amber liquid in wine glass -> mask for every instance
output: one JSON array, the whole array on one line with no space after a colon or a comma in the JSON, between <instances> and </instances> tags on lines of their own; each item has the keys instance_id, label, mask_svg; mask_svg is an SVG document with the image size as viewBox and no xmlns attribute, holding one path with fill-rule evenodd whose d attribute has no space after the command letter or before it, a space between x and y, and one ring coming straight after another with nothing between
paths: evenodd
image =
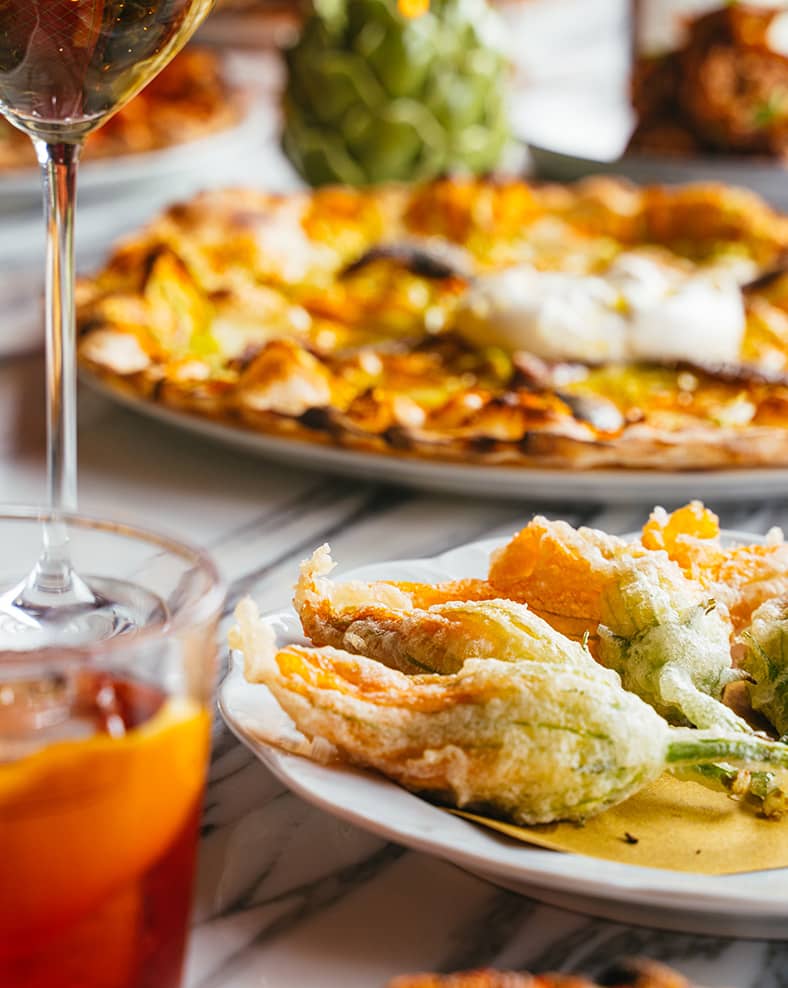
<instances>
[{"instance_id":1,"label":"amber liquid in wine glass","mask_svg":"<svg viewBox=\"0 0 788 988\"><path fill-rule=\"evenodd\" d=\"M213 0L0 0L0 113L32 138L42 170L47 230L47 404L48 522L43 525L43 552L28 574L0 583L0 651L20 651L59 643L72 644L115 636L166 619L161 606L144 589L122 580L92 581L75 571L70 557L67 527L57 519L62 513L76 510L76 354L74 300L73 224L79 151L85 137L128 101L168 63L196 29L213 4Z\"/></svg>"}]
</instances>

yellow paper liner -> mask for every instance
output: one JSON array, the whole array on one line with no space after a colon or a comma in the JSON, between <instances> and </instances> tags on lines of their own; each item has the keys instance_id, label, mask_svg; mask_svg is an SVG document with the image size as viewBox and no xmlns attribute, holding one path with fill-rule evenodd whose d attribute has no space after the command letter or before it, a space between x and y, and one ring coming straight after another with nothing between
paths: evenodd
<instances>
[{"instance_id":1,"label":"yellow paper liner","mask_svg":"<svg viewBox=\"0 0 788 988\"><path fill-rule=\"evenodd\" d=\"M464 811L451 811L462 817L500 832L520 841L547 849L582 854L601 859L645 867L710 875L735 874L788 867L788 818L765 819L750 805L743 805L724 794L714 792L692 782L682 782L667 773L625 802L580 825L569 823L522 827Z\"/></svg>"}]
</instances>

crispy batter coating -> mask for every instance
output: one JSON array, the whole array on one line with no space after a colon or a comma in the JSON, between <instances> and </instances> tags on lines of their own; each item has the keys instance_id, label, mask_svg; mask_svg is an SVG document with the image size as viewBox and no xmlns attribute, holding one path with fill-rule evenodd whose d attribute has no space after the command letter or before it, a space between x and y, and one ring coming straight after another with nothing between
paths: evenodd
<instances>
[{"instance_id":1,"label":"crispy batter coating","mask_svg":"<svg viewBox=\"0 0 788 988\"><path fill-rule=\"evenodd\" d=\"M315 644L344 647L347 643L343 637L350 624L365 618L385 620L389 617L387 610L399 613L413 609L424 610L438 604L454 601L488 600L497 597L495 591L487 581L475 579L450 581L434 585L425 583L382 581L366 582L354 580L337 583L326 578L335 567L328 545L322 545L301 565L293 602L301 620L305 633Z\"/></svg>"},{"instance_id":2,"label":"crispy batter coating","mask_svg":"<svg viewBox=\"0 0 788 988\"><path fill-rule=\"evenodd\" d=\"M335 582L327 577L334 565L327 546L322 546L302 564L294 602L305 632L315 644L343 648L375 659L406 673L450 673L458 671L467 659L492 657L504 661L540 661L582 666L593 662L589 652L575 642L566 639L524 605L510 600L450 600L425 607L416 606L413 599L429 599L428 585L373 583L359 581ZM418 594L407 594L402 586L418 587Z\"/></svg>"},{"instance_id":3,"label":"crispy batter coating","mask_svg":"<svg viewBox=\"0 0 788 988\"><path fill-rule=\"evenodd\" d=\"M699 501L693 501L669 514L660 508L655 508L642 530L641 541L648 550L665 550L670 558L677 562L689 578L707 585L709 569L719 566L725 555L719 541L720 529L718 517Z\"/></svg>"},{"instance_id":4,"label":"crispy batter coating","mask_svg":"<svg viewBox=\"0 0 788 988\"><path fill-rule=\"evenodd\" d=\"M525 603L558 630L574 640L582 641L587 636L590 649L595 653L598 640L597 627L601 620L601 593L611 578L614 561L625 556L636 559L646 554L641 546L597 530L582 527L577 530L564 521L552 521L538 515L514 536L507 545L493 554L487 579L498 594Z\"/></svg>"},{"instance_id":5,"label":"crispy batter coating","mask_svg":"<svg viewBox=\"0 0 788 988\"><path fill-rule=\"evenodd\" d=\"M447 581L436 584L428 584L404 581L398 581L391 584L410 596L413 607L423 609L439 604L455 601L480 601L494 599L497 595L493 586L486 580L468 578L454 581Z\"/></svg>"},{"instance_id":6,"label":"crispy batter coating","mask_svg":"<svg viewBox=\"0 0 788 988\"><path fill-rule=\"evenodd\" d=\"M405 675L375 661L340 650L289 645L277 651L273 629L262 621L254 604L246 598L236 609L237 626L230 632L230 645L243 651L247 680L265 684L308 743L330 746L347 762L375 769L409 789L453 806L480 809L523 824L586 819L620 802L667 770L712 764L723 758L749 766L755 761L788 765L788 747L749 736L671 728L649 705L621 687L618 675L592 662L583 667L551 663L467 659L460 671L450 675Z\"/></svg>"},{"instance_id":7,"label":"crispy batter coating","mask_svg":"<svg viewBox=\"0 0 788 988\"><path fill-rule=\"evenodd\" d=\"M782 737L788 732L788 595L770 600L760 606L753 615L752 623L742 636L745 649L741 665L752 678L752 682L748 684L748 691L753 708L763 714Z\"/></svg>"},{"instance_id":8,"label":"crispy batter coating","mask_svg":"<svg viewBox=\"0 0 788 988\"><path fill-rule=\"evenodd\" d=\"M732 668L730 646L731 628L727 613L705 595L701 586L686 579L677 565L660 553L636 560L624 559L616 564L611 579L602 592L599 657L603 663L619 672L625 687L637 693L672 723L688 723L696 727L748 731L750 726L720 701L725 686L744 676Z\"/></svg>"},{"instance_id":9,"label":"crispy batter coating","mask_svg":"<svg viewBox=\"0 0 788 988\"><path fill-rule=\"evenodd\" d=\"M642 533L642 543L649 550L664 550L679 564L686 575L701 584L710 595L728 608L736 632L740 631L750 622L753 612L766 600L788 594L788 547L779 530L772 530L764 544L721 546L719 518L699 502L695 501L669 514L659 507L653 511Z\"/></svg>"}]
</instances>

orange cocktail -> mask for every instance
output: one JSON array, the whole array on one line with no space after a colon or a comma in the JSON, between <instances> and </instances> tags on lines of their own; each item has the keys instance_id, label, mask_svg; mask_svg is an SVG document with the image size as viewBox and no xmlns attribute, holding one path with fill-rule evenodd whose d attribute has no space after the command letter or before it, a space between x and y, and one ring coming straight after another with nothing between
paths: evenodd
<instances>
[{"instance_id":1,"label":"orange cocktail","mask_svg":"<svg viewBox=\"0 0 788 988\"><path fill-rule=\"evenodd\" d=\"M216 625L224 596L216 568L205 553L174 540L120 523L72 514L48 518L48 535L65 539L77 569L88 576L89 586L71 574L72 596L51 623L47 598L38 604L30 628L0 649L0 988L179 988L187 932L196 846L209 747L210 707L216 671ZM0 514L0 596L5 585L2 566L26 565L40 555L41 519L38 510L8 508ZM6 602L23 592L15 585L5 591Z\"/></svg>"},{"instance_id":2,"label":"orange cocktail","mask_svg":"<svg viewBox=\"0 0 788 988\"><path fill-rule=\"evenodd\" d=\"M81 680L76 712L70 711L65 740L56 740L0 765L0 988L175 988L179 983L190 903L194 857L209 740L209 717L203 704L185 697L168 697L154 686L92 675Z\"/></svg>"}]
</instances>

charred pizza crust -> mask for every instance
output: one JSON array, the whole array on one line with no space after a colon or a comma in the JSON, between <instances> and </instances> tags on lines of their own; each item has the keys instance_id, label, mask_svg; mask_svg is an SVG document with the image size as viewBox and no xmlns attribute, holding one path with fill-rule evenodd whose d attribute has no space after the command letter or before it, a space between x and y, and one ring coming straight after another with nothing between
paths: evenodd
<instances>
[{"instance_id":1,"label":"charred pizza crust","mask_svg":"<svg viewBox=\"0 0 788 988\"><path fill-rule=\"evenodd\" d=\"M335 188L281 197L240 189L208 193L171 209L117 249L102 272L81 284L79 294L80 359L84 368L117 390L196 415L285 438L401 457L469 463L589 469L605 467L674 470L788 465L788 276L781 274L788 245L788 222L749 192L717 186L638 189L613 180L595 179L572 188L500 182L449 179L427 185L361 191ZM528 354L470 345L452 329L453 314L471 276L508 266L526 253L540 266L593 272L620 251L635 246L699 267L730 258L760 276L746 293L747 329L738 366L547 364Z\"/></svg>"}]
</instances>

